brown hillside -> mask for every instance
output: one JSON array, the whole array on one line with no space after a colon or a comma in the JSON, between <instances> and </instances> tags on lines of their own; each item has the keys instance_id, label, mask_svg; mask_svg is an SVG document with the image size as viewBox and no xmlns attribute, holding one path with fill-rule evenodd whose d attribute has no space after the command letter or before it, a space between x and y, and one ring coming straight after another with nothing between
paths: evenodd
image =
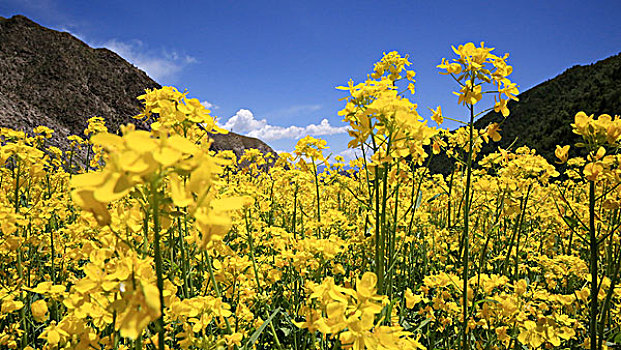
<instances>
[{"instance_id":1,"label":"brown hillside","mask_svg":"<svg viewBox=\"0 0 621 350\"><path fill-rule=\"evenodd\" d=\"M86 126L88 117L98 116L106 118L109 130L116 132L121 124L138 123L132 116L138 114L141 106L136 98L148 88L160 88L159 84L150 78L147 74L108 49L103 48L95 49L66 32L60 32L43 27L23 16L17 15L7 19L0 17L0 126L27 131L39 125L45 125L55 130L53 143L62 147L66 145L66 137L71 134L81 135ZM244 152L242 148L257 148L265 152L274 152L271 148L258 139L244 137L233 133L217 137L214 149L232 149L239 155ZM143 124L138 127L147 128Z\"/></svg>"}]
</instances>

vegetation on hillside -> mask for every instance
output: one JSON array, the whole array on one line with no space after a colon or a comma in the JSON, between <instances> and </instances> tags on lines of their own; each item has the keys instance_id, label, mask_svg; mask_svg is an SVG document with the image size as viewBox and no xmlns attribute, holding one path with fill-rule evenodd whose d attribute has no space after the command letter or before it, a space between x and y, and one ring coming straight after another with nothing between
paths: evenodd
<instances>
[{"instance_id":1,"label":"vegetation on hillside","mask_svg":"<svg viewBox=\"0 0 621 350\"><path fill-rule=\"evenodd\" d=\"M512 113L505 119L501 113L490 111L475 122L475 126L480 129L491 123L502 123L502 141L484 145L481 151L481 156L497 151L499 147L506 149L510 146L514 149L525 145L537 150L548 162L553 163L555 159L554 152L556 144L574 144L580 140L579 136L573 133L570 125L577 110L590 114L600 115L605 113L616 114L621 113L621 53L587 66L575 66L556 77L540 84L518 95L519 101L509 101L508 106ZM453 162L447 157L439 156L431 161L430 168L434 173L448 174L453 167Z\"/></svg>"}]
</instances>

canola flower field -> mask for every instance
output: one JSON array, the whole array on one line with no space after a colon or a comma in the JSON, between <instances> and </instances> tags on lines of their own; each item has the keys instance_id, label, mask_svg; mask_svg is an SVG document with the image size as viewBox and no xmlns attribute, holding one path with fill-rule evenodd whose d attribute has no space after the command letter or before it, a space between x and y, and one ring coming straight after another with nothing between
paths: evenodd
<instances>
[{"instance_id":1,"label":"canola flower field","mask_svg":"<svg viewBox=\"0 0 621 350\"><path fill-rule=\"evenodd\" d=\"M607 115L589 116L577 110L572 128L584 141L577 145L557 145L558 169L528 147L502 150L481 158L476 156L484 143L500 141L502 123L474 129L475 105L494 102L494 110L508 116L507 102L518 95L507 56L495 56L490 48L469 43L453 49L455 57L441 60L440 73L455 81L457 99L464 109L463 127L453 132L437 127L446 117L438 106L427 122L406 95L414 93L414 75L407 57L388 52L363 82L340 87L346 95L341 115L350 126L351 146L363 155L346 167L341 157L329 157L326 142L309 136L299 140L294 153L270 157L250 149L238 160L232 152L210 153L209 132L223 132L200 102L169 86L143 94L144 110L135 118L151 120L151 131L137 130L130 124L123 127L119 136L108 131L102 118L92 117L83 135L70 136L71 148L64 151L48 144L54 130L41 125L30 132L0 129L0 349L593 349L613 348L621 342L621 239L620 117ZM447 176L431 174L424 165L437 153L454 158L456 169Z\"/></svg>"}]
</instances>

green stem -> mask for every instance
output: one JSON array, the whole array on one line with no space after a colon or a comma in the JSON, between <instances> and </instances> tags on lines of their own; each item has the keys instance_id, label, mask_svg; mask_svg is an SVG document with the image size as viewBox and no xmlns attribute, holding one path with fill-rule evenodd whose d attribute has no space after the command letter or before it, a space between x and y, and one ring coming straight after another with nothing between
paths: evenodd
<instances>
[{"instance_id":1,"label":"green stem","mask_svg":"<svg viewBox=\"0 0 621 350\"><path fill-rule=\"evenodd\" d=\"M246 229L248 237L248 241L250 250L251 259L258 289L260 293L262 293L262 289L261 285L255 257L254 252L254 246L250 230L250 227L248 219L247 212L245 213ZM280 343L274 327L272 322L270 322L269 325L271 331L278 349L282 349L282 345ZM268 308L269 311L269 305Z\"/></svg>"},{"instance_id":2,"label":"green stem","mask_svg":"<svg viewBox=\"0 0 621 350\"><path fill-rule=\"evenodd\" d=\"M246 230L248 241L251 259L251 260L256 281L258 290L262 293L262 288L260 282L260 280L254 253L254 246L250 229L250 227L248 219L247 212L245 214Z\"/></svg>"},{"instance_id":3,"label":"green stem","mask_svg":"<svg viewBox=\"0 0 621 350\"><path fill-rule=\"evenodd\" d=\"M464 245L463 254L463 277L462 314L463 319L462 336L462 348L465 350L469 350L468 317L468 293L469 263L470 256L469 247L469 230L470 208L470 193L472 170L473 143L474 123L474 112L473 105L469 105L470 114L469 131L468 156L467 161L467 171L465 193L464 214L463 245Z\"/></svg>"},{"instance_id":4,"label":"green stem","mask_svg":"<svg viewBox=\"0 0 621 350\"><path fill-rule=\"evenodd\" d=\"M20 209L19 196L20 178L21 172L20 161L15 166L16 172L14 168L13 172L15 177L14 202L14 210L17 215ZM22 328L24 331L20 344L20 349L24 349L28 343L28 333L25 310L25 306L20 309L20 315L22 326ZM17 249L17 268L20 286L24 281L24 275L22 265L22 251L21 246ZM22 297L20 292L20 298L23 303L26 304L26 299Z\"/></svg>"},{"instance_id":5,"label":"green stem","mask_svg":"<svg viewBox=\"0 0 621 350\"><path fill-rule=\"evenodd\" d=\"M181 253L181 260L180 264L181 266L182 282L183 280L182 290L184 298L189 298L188 289L187 284L188 286L188 277L186 265L187 258L186 255L186 248L184 242L184 232L182 228L181 217L177 217L178 237L178 242Z\"/></svg>"},{"instance_id":6,"label":"green stem","mask_svg":"<svg viewBox=\"0 0 621 350\"><path fill-rule=\"evenodd\" d=\"M87 144L87 154L85 168L86 166L86 173L88 173L90 169L90 157L91 145L89 144Z\"/></svg>"},{"instance_id":7,"label":"green stem","mask_svg":"<svg viewBox=\"0 0 621 350\"><path fill-rule=\"evenodd\" d=\"M321 222L320 201L320 195L318 179L318 173L314 158L313 157L312 162L313 162L314 174L316 192L316 196L317 202L316 201L317 214L317 218L319 224Z\"/></svg>"},{"instance_id":8,"label":"green stem","mask_svg":"<svg viewBox=\"0 0 621 350\"><path fill-rule=\"evenodd\" d=\"M517 234L516 245L515 263L514 270L514 277L516 281L520 277L518 276L519 270L519 256L520 236L526 213L527 204L532 187L532 182L528 188L526 196L523 201L522 211L521 216L517 229L516 236Z\"/></svg>"},{"instance_id":9,"label":"green stem","mask_svg":"<svg viewBox=\"0 0 621 350\"><path fill-rule=\"evenodd\" d=\"M162 257L160 247L160 233L159 210L159 196L157 192L157 184L158 180L156 179L151 183L152 198L151 202L154 228L154 250L156 269L157 283L157 287L159 291L160 312L160 316L157 321L158 337L158 346L160 350L164 350L165 348L164 305L164 298L163 293L164 289L163 280L163 268Z\"/></svg>"},{"instance_id":10,"label":"green stem","mask_svg":"<svg viewBox=\"0 0 621 350\"><path fill-rule=\"evenodd\" d=\"M595 223L595 181L589 181L589 225L590 247L590 262L591 284L591 292L589 333L590 335L590 350L598 350L597 331L598 301L598 285L597 281L598 275L598 241L596 236Z\"/></svg>"},{"instance_id":11,"label":"green stem","mask_svg":"<svg viewBox=\"0 0 621 350\"><path fill-rule=\"evenodd\" d=\"M294 194L293 211L293 215L291 229L293 233L295 239L297 240L296 226L297 208L297 201L298 189L298 185L296 181L295 191Z\"/></svg>"},{"instance_id":12,"label":"green stem","mask_svg":"<svg viewBox=\"0 0 621 350\"><path fill-rule=\"evenodd\" d=\"M221 293L217 282L215 278L215 273L214 275L212 264L212 260L209 253L205 250L204 252L207 258L207 262L208 270L212 283L214 289L218 298L221 298ZM233 333L229 322L227 318L224 318L227 328L227 330L229 334Z\"/></svg>"}]
</instances>

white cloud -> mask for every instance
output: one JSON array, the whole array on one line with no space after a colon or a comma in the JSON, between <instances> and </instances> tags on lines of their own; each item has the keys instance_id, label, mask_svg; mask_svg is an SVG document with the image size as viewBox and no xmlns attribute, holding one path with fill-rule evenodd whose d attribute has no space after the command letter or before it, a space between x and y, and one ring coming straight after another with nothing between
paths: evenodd
<instances>
[{"instance_id":1,"label":"white cloud","mask_svg":"<svg viewBox=\"0 0 621 350\"><path fill-rule=\"evenodd\" d=\"M269 126L265 119L260 120L256 120L253 114L250 110L246 109L240 109L235 115L229 118L229 119L222 127L226 129L234 132L241 133L245 134L256 130L260 130L264 128Z\"/></svg>"},{"instance_id":2,"label":"white cloud","mask_svg":"<svg viewBox=\"0 0 621 350\"><path fill-rule=\"evenodd\" d=\"M310 135L331 135L343 133L346 133L348 128L346 126L338 127L331 126L327 119L323 119L319 125L311 124L305 127L305 131Z\"/></svg>"},{"instance_id":3,"label":"white cloud","mask_svg":"<svg viewBox=\"0 0 621 350\"><path fill-rule=\"evenodd\" d=\"M218 109L220 107L212 103L208 101L205 100L200 102L205 108L212 110Z\"/></svg>"},{"instance_id":4,"label":"white cloud","mask_svg":"<svg viewBox=\"0 0 621 350\"><path fill-rule=\"evenodd\" d=\"M231 131L244 134L251 137L255 137L263 140L270 141L281 139L298 139L307 135L316 136L321 136L339 134L347 132L347 126L342 127L332 126L327 119L323 119L319 124L311 124L304 126L290 126L286 127L270 125L266 119L257 120L249 109L241 109L225 123L220 126Z\"/></svg>"},{"instance_id":5,"label":"white cloud","mask_svg":"<svg viewBox=\"0 0 621 350\"><path fill-rule=\"evenodd\" d=\"M362 157L362 155L359 149L346 149L346 150L339 152L338 155L342 156L347 162L351 160L354 160Z\"/></svg>"},{"instance_id":6,"label":"white cloud","mask_svg":"<svg viewBox=\"0 0 621 350\"><path fill-rule=\"evenodd\" d=\"M163 51L159 54L150 49L141 40L134 40L129 42L125 42L113 39L96 46L102 46L115 52L128 61L144 71L155 80L161 83L175 78L178 73L186 66L196 62L196 58L186 55L181 55L174 51L170 52Z\"/></svg>"}]
</instances>

